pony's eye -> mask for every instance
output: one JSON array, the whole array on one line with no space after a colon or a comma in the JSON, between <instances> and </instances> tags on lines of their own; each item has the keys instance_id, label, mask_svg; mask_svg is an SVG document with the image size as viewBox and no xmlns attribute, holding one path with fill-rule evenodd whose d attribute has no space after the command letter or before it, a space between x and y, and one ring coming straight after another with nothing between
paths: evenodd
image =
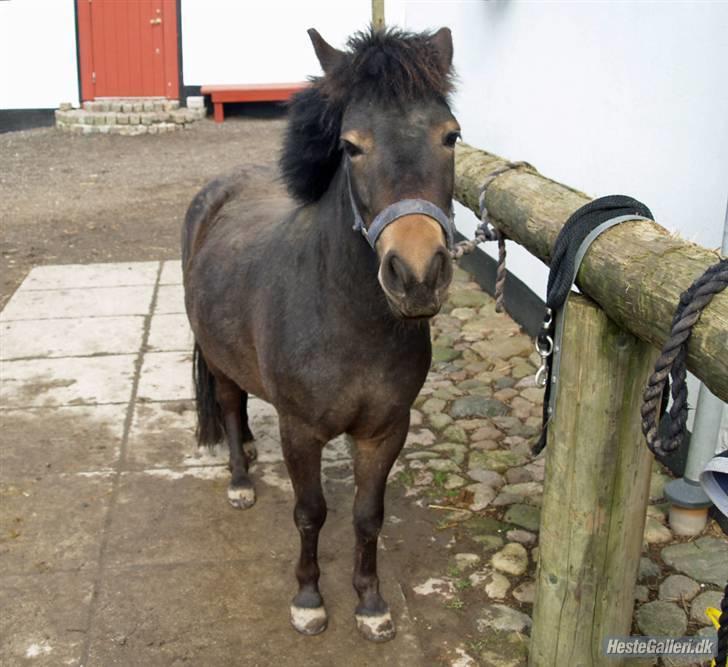
<instances>
[{"instance_id":1,"label":"pony's eye","mask_svg":"<svg viewBox=\"0 0 728 667\"><path fill-rule=\"evenodd\" d=\"M363 153L362 149L355 144L345 139L341 139L341 147L349 157L354 157L362 154Z\"/></svg>"},{"instance_id":2,"label":"pony's eye","mask_svg":"<svg viewBox=\"0 0 728 667\"><path fill-rule=\"evenodd\" d=\"M443 143L446 147L453 148L457 142L461 137L460 131L454 131L449 133L444 137Z\"/></svg>"}]
</instances>

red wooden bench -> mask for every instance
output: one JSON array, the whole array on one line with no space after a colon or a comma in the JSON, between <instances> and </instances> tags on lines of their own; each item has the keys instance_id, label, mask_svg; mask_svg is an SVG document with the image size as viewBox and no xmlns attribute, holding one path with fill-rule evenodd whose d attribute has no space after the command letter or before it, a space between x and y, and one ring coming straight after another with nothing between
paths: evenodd
<instances>
[{"instance_id":1,"label":"red wooden bench","mask_svg":"<svg viewBox=\"0 0 728 667\"><path fill-rule=\"evenodd\" d=\"M308 84L304 82L298 83L258 84L228 85L207 85L201 87L201 94L210 95L214 106L214 122L221 123L224 119L223 104L227 102L257 102L286 101L295 93L305 88Z\"/></svg>"}]
</instances>

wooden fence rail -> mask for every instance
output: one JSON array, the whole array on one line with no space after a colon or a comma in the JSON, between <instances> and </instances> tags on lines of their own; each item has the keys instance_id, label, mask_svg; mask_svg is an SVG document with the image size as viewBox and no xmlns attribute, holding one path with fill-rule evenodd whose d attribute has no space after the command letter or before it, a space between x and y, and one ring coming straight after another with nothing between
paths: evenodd
<instances>
[{"instance_id":1,"label":"wooden fence rail","mask_svg":"<svg viewBox=\"0 0 728 667\"><path fill-rule=\"evenodd\" d=\"M591 247L579 272L579 287L591 298L618 324L643 340L661 348L668 335L673 314L681 293L709 266L719 259L719 254L673 236L658 224L645 221L633 221L614 227L599 237ZM488 187L486 201L489 212L507 236L547 263L557 234L571 213L591 200L589 196L535 173L515 169L500 176ZM694 328L689 348L688 368L724 401L728 401L728 290L715 297ZM456 150L456 199L477 213L480 188L486 176L507 162L503 158L461 143Z\"/></svg>"}]
</instances>

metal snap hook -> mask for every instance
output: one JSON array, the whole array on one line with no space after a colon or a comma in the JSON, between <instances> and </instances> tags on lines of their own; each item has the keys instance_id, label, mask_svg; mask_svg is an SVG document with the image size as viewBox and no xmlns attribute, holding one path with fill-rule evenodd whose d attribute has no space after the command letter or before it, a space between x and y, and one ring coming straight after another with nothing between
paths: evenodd
<instances>
[{"instance_id":1,"label":"metal snap hook","mask_svg":"<svg viewBox=\"0 0 728 667\"><path fill-rule=\"evenodd\" d=\"M550 335L545 337L546 346L544 347L541 346L541 339L539 338L536 339L535 346L536 351L543 360L544 360L553 354L554 344L553 339Z\"/></svg>"}]
</instances>

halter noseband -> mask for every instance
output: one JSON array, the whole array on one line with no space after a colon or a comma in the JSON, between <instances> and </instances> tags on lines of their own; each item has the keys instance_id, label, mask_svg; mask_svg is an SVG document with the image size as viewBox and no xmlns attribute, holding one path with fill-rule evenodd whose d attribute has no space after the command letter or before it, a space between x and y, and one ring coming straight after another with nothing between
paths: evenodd
<instances>
[{"instance_id":1,"label":"halter noseband","mask_svg":"<svg viewBox=\"0 0 728 667\"><path fill-rule=\"evenodd\" d=\"M386 227L397 219L410 214L422 214L436 221L444 231L448 249L453 248L454 236L454 218L451 206L449 215L432 202L422 199L406 199L400 200L386 207L375 216L367 229L354 199L351 181L349 164L348 159L345 166L349 196L354 217L353 231L360 231L373 250L378 239Z\"/></svg>"}]
</instances>

